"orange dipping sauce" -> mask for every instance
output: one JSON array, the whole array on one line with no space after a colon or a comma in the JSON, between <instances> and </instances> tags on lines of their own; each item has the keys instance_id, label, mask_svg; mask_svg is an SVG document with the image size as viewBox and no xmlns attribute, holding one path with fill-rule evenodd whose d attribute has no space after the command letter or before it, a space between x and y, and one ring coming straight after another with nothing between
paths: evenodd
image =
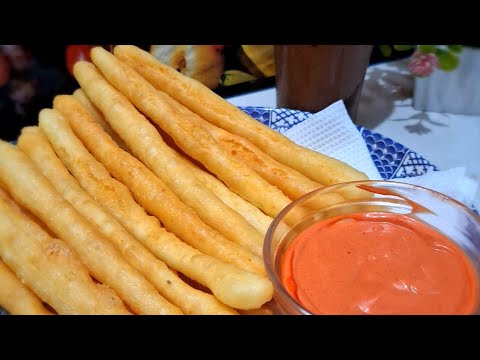
<instances>
[{"instance_id":1,"label":"orange dipping sauce","mask_svg":"<svg viewBox=\"0 0 480 360\"><path fill-rule=\"evenodd\" d=\"M343 215L315 223L300 233L292 242L284 255L281 271L281 281L289 293L305 308L315 314L472 314L478 310L479 293L477 272L466 254L451 240L427 226L405 215L379 212Z\"/></svg>"}]
</instances>

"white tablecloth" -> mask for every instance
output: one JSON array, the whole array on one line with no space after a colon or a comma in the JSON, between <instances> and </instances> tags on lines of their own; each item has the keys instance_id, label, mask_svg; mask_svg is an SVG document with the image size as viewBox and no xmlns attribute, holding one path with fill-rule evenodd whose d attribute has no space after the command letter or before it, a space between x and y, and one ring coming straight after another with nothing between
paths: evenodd
<instances>
[{"instance_id":1,"label":"white tablecloth","mask_svg":"<svg viewBox=\"0 0 480 360\"><path fill-rule=\"evenodd\" d=\"M364 126L398 142L417 152L441 170L462 166L467 167L467 174L480 182L480 116L474 116L418 111L412 107L413 83L413 78L406 68L406 60L399 60L370 66L367 72L359 108L358 125ZM255 92L227 98L233 104L239 106L257 106L276 107L276 96L275 87ZM480 189L475 196L474 206L480 210Z\"/></svg>"}]
</instances>

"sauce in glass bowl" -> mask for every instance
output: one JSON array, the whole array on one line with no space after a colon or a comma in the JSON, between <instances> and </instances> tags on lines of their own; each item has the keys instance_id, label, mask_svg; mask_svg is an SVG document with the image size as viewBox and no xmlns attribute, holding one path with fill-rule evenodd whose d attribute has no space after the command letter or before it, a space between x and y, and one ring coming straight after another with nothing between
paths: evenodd
<instances>
[{"instance_id":1,"label":"sauce in glass bowl","mask_svg":"<svg viewBox=\"0 0 480 360\"><path fill-rule=\"evenodd\" d=\"M281 270L281 281L292 297L314 314L469 314L475 311L478 301L478 288L476 271L470 260L456 244L443 235L429 227L405 215L378 212L343 215L317 222L301 232L292 242L285 253Z\"/></svg>"},{"instance_id":2,"label":"sauce in glass bowl","mask_svg":"<svg viewBox=\"0 0 480 360\"><path fill-rule=\"evenodd\" d=\"M480 309L480 218L470 209L458 202L440 193L418 186L390 181L369 180L332 185L309 193L294 201L277 216L268 229L264 245L264 260L267 273L274 286L274 298L280 314L312 315L325 314L478 314Z\"/></svg>"}]
</instances>

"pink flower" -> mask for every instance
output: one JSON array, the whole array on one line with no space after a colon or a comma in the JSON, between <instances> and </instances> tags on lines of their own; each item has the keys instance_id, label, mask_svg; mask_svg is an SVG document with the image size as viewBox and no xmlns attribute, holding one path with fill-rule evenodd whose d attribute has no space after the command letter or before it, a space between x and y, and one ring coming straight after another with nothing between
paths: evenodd
<instances>
[{"instance_id":1,"label":"pink flower","mask_svg":"<svg viewBox=\"0 0 480 360\"><path fill-rule=\"evenodd\" d=\"M416 76L425 77L430 75L435 69L439 67L439 63L438 59L435 55L430 53L428 54L424 54L418 51L413 54L413 58L408 65L409 70Z\"/></svg>"}]
</instances>

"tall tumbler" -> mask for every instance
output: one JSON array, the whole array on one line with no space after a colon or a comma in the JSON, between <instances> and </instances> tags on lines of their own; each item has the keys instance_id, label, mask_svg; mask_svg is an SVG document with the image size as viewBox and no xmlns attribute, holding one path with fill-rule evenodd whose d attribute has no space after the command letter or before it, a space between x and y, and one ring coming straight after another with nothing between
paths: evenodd
<instances>
[{"instance_id":1,"label":"tall tumbler","mask_svg":"<svg viewBox=\"0 0 480 360\"><path fill-rule=\"evenodd\" d=\"M313 112L319 111L340 99L343 100L350 117L355 121L361 92L366 71L372 51L373 45L275 45L277 107L281 107Z\"/></svg>"}]
</instances>

